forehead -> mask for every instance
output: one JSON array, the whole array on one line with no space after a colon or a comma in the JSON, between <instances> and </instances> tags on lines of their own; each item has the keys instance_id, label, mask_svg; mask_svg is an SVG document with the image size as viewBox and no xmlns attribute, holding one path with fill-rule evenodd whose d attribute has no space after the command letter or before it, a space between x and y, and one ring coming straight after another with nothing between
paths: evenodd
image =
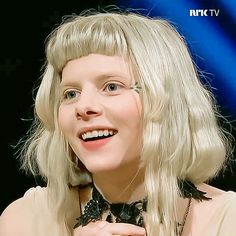
<instances>
[{"instance_id":1,"label":"forehead","mask_svg":"<svg viewBox=\"0 0 236 236\"><path fill-rule=\"evenodd\" d=\"M131 78L132 76L131 72L130 65L127 60L122 57L118 56L109 56L98 54L90 54L87 56L83 57L69 61L64 68L62 72L62 82L66 80L72 79L76 77L77 78L84 78L84 77L88 78L96 76L117 76L127 78Z\"/></svg>"}]
</instances>

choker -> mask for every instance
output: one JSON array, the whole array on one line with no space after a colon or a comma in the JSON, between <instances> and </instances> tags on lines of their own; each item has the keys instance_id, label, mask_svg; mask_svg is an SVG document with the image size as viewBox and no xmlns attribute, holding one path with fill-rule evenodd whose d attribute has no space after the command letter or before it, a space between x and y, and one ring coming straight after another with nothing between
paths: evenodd
<instances>
[{"instance_id":1,"label":"choker","mask_svg":"<svg viewBox=\"0 0 236 236\"><path fill-rule=\"evenodd\" d=\"M146 212L147 206L147 197L141 200L133 202L129 204L125 203L110 203L106 200L103 197L92 183L92 199L88 201L85 207L82 215L76 219L77 223L75 224L74 228L87 225L88 223L97 221L102 219L104 213L107 213L106 221L111 223L114 222L124 223L128 223L144 227L143 212ZM192 197L193 198L198 201L207 200L212 199L205 196L203 196L207 193L198 190L196 186L189 181L183 180L178 181L179 190L180 188L181 197L185 198L189 198L189 204L187 212L188 213ZM185 222L187 215L186 213L184 222ZM184 224L182 223L182 229Z\"/></svg>"}]
</instances>

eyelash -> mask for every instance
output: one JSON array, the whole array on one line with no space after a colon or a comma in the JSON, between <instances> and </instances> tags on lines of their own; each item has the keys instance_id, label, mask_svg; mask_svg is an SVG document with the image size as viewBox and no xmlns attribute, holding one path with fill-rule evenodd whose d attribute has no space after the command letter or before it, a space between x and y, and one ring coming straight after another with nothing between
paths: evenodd
<instances>
[{"instance_id":1,"label":"eyelash","mask_svg":"<svg viewBox=\"0 0 236 236\"><path fill-rule=\"evenodd\" d=\"M109 82L105 84L102 91L114 94L120 89L123 89L125 86L119 82ZM108 90L109 86L112 86L110 85L114 85L116 89L114 90Z\"/></svg>"},{"instance_id":2,"label":"eyelash","mask_svg":"<svg viewBox=\"0 0 236 236\"><path fill-rule=\"evenodd\" d=\"M79 96L81 92L77 90L71 90L73 89L69 90L68 90L63 93L62 100L69 100L74 99ZM72 97L69 97L71 93L75 93L73 94L77 97L70 98Z\"/></svg>"},{"instance_id":3,"label":"eyelash","mask_svg":"<svg viewBox=\"0 0 236 236\"><path fill-rule=\"evenodd\" d=\"M103 86L102 91L103 93L107 93L109 95L117 95L119 90L125 88L125 85L121 84L123 83L117 82L109 82L107 83ZM81 91L74 89L69 89L64 92L62 97L62 101L66 101L78 98L80 96L81 92ZM109 86L110 86L113 85L115 86L115 90L109 90ZM73 97L71 97L71 93L73 93Z\"/></svg>"}]
</instances>

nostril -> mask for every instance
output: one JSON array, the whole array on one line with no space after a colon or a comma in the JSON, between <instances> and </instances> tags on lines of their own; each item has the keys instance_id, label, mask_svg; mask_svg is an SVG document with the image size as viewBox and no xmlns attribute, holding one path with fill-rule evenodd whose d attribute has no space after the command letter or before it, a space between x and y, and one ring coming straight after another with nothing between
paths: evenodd
<instances>
[{"instance_id":1,"label":"nostril","mask_svg":"<svg viewBox=\"0 0 236 236\"><path fill-rule=\"evenodd\" d=\"M85 112L86 115L92 115L97 114L97 112L88 110L88 111Z\"/></svg>"},{"instance_id":2,"label":"nostril","mask_svg":"<svg viewBox=\"0 0 236 236\"><path fill-rule=\"evenodd\" d=\"M85 107L77 106L75 109L75 114L77 118L77 119L88 120L91 118L98 116L102 114L102 110L98 107L90 108L92 107Z\"/></svg>"},{"instance_id":3,"label":"nostril","mask_svg":"<svg viewBox=\"0 0 236 236\"><path fill-rule=\"evenodd\" d=\"M88 116L100 114L102 111L102 110L101 106L97 105L85 105L81 103L79 103L75 108L77 112L83 115L87 115Z\"/></svg>"}]
</instances>

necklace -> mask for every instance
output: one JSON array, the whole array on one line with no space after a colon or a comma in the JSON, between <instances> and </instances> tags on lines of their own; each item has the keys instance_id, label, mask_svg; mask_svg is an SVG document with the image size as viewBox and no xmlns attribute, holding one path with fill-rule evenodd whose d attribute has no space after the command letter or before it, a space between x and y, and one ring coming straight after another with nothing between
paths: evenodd
<instances>
[{"instance_id":1,"label":"necklace","mask_svg":"<svg viewBox=\"0 0 236 236\"><path fill-rule=\"evenodd\" d=\"M110 203L106 200L103 197L93 184L92 198L85 206L83 214L77 219L77 223L75 226L75 228L81 225L83 226L87 224L92 221L101 220L104 213L107 213L106 221L111 222L117 222L128 223L144 227L144 223L142 213L146 211L147 203L147 197L142 200L136 201L129 204L125 203Z\"/></svg>"},{"instance_id":2,"label":"necklace","mask_svg":"<svg viewBox=\"0 0 236 236\"><path fill-rule=\"evenodd\" d=\"M182 224L178 222L176 227L177 235L181 236L182 235L185 224L190 208L191 202L192 202L192 198L189 198L188 204L183 218Z\"/></svg>"},{"instance_id":3,"label":"necklace","mask_svg":"<svg viewBox=\"0 0 236 236\"><path fill-rule=\"evenodd\" d=\"M92 183L92 199L88 201L85 206L83 214L77 218L77 222L74 227L75 228L81 225L84 226L91 222L94 222L98 220L101 220L105 212L107 214L106 221L110 222L117 222L128 223L144 227L143 212L146 212L147 208L147 204L148 202L147 197L141 200L133 202L129 204L125 203L110 203L106 200L103 197ZM189 200L185 213L182 224L178 222L176 226L177 235L181 236L183 231L186 220L189 212L192 199L193 198L198 201L207 200L211 199L203 195L207 193L198 190L196 186L189 181L183 180L179 180L178 185L181 193L181 197L190 199Z\"/></svg>"}]
</instances>

